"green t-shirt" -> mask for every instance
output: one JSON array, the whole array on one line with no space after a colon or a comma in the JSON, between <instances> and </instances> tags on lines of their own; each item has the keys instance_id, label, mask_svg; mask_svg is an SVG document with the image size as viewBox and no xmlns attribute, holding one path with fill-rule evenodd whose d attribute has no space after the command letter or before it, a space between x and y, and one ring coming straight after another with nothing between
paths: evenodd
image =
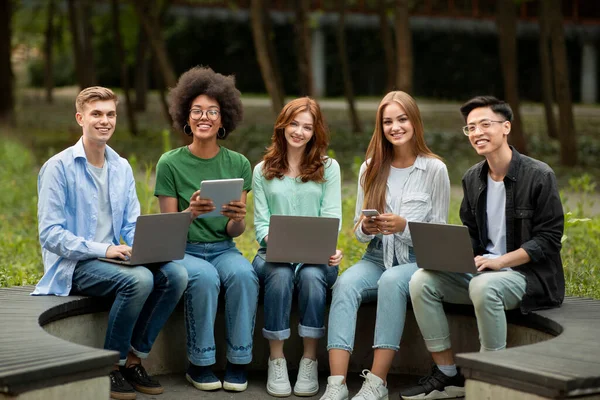
<instances>
[{"instance_id":1,"label":"green t-shirt","mask_svg":"<svg viewBox=\"0 0 600 400\"><path fill-rule=\"evenodd\" d=\"M200 188L201 181L205 180L243 178L244 182L243 190L249 192L252 186L252 174L250 164L247 158L241 154L222 147L217 155L210 159L204 159L197 157L190 152L187 145L170 151L162 155L157 164L156 171L156 177L155 196L165 196L177 198L179 212L189 207L189 200L194 192ZM196 219L191 225L188 234L188 241L208 243L232 239L225 230L229 218L223 216Z\"/></svg>"}]
</instances>

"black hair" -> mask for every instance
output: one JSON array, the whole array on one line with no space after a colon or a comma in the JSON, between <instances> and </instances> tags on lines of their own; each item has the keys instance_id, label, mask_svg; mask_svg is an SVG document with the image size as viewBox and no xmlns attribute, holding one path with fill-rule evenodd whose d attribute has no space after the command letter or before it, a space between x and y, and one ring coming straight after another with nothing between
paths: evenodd
<instances>
[{"instance_id":1,"label":"black hair","mask_svg":"<svg viewBox=\"0 0 600 400\"><path fill-rule=\"evenodd\" d=\"M478 96L469 100L461 106L460 111L465 121L466 121L468 116L470 112L477 108L487 107L491 109L495 113L500 114L504 116L505 120L512 122L513 118L513 113L511 108L509 104L492 96Z\"/></svg>"},{"instance_id":2,"label":"black hair","mask_svg":"<svg viewBox=\"0 0 600 400\"><path fill-rule=\"evenodd\" d=\"M222 124L226 134L220 137L222 139L226 138L237 126L242 121L243 115L243 106L241 100L241 93L235 86L235 78L232 76L227 76L214 72L210 67L205 67L197 66L192 68L181 75L175 87L170 90L169 95L169 112L173 120L173 126L180 131L184 131L184 127L188 122L189 113L192 101L197 97L201 95L205 95L214 99L219 103Z\"/></svg>"}]
</instances>

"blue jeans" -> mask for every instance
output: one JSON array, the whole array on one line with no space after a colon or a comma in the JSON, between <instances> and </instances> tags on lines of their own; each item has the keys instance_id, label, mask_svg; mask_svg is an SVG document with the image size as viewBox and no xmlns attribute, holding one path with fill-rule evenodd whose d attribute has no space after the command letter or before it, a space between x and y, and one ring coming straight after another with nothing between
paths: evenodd
<instances>
[{"instance_id":1,"label":"blue jeans","mask_svg":"<svg viewBox=\"0 0 600 400\"><path fill-rule=\"evenodd\" d=\"M395 265L391 268L386 270L383 261L383 253L382 242L378 237L370 242L366 252L360 261L342 273L333 287L333 297L329 315L328 349L340 349L352 352L354 343L358 309L361 304L377 300L377 309L374 342L373 348L380 348L398 350L404 326L407 305L410 299L409 294L409 282L413 273L418 269L412 249L409 253L411 263L400 265Z\"/></svg>"},{"instance_id":2,"label":"blue jeans","mask_svg":"<svg viewBox=\"0 0 600 400\"><path fill-rule=\"evenodd\" d=\"M125 365L127 355L130 350L141 359L147 357L157 336L179 301L187 285L188 280L185 268L176 262L170 262L151 269L141 266L130 267L92 259L78 262L75 268L72 281L73 289L71 293L90 296L115 296L114 302L110 310L104 348L120 352L119 365Z\"/></svg>"},{"instance_id":3,"label":"blue jeans","mask_svg":"<svg viewBox=\"0 0 600 400\"><path fill-rule=\"evenodd\" d=\"M195 365L202 366L213 365L216 361L216 349L214 335L214 327L221 284L225 290L225 319L226 327L227 359L233 364L248 364L252 360L253 334L259 287L258 279L251 264L239 251L231 240L212 243L187 243L185 258L180 261L188 271L189 281L184 297L188 360Z\"/></svg>"},{"instance_id":4,"label":"blue jeans","mask_svg":"<svg viewBox=\"0 0 600 400\"><path fill-rule=\"evenodd\" d=\"M413 277L410 283L410 290L415 316L429 352L439 352L451 348L450 335L447 319L445 315L442 302L461 304L473 304L479 333L480 345L480 351L491 351L500 350L506 348L507 332L507 325L505 311L518 308L526 291L526 279L521 273L514 271L507 271L487 272L475 274L446 272L429 270L419 270Z\"/></svg>"},{"instance_id":5,"label":"blue jeans","mask_svg":"<svg viewBox=\"0 0 600 400\"><path fill-rule=\"evenodd\" d=\"M331 267L324 265L302 264L297 268L298 264L265 262L265 249L260 249L252 264L264 289L264 304L265 326L262 331L265 338L271 340L284 340L290 338L290 315L294 291L296 287L298 294L299 321L298 332L300 337L319 338L325 335L324 319L327 291L336 281L339 267Z\"/></svg>"}]
</instances>

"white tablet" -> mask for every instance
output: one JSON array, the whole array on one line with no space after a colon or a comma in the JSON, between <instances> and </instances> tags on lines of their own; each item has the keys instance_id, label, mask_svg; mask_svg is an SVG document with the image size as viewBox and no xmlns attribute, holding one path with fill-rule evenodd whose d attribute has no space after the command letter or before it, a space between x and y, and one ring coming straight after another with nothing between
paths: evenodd
<instances>
[{"instance_id":1,"label":"white tablet","mask_svg":"<svg viewBox=\"0 0 600 400\"><path fill-rule=\"evenodd\" d=\"M198 218L217 217L224 217L221 213L223 204L225 205L232 201L238 201L241 199L244 180L241 178L231 179L207 180L201 181L200 190L200 198L212 200L216 208L216 209L208 213L199 215Z\"/></svg>"}]
</instances>

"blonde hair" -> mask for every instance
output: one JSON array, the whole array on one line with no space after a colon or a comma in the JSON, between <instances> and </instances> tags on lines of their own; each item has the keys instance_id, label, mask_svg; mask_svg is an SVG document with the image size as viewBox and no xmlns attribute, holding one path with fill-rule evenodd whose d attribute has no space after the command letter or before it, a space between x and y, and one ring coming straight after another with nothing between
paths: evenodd
<instances>
[{"instance_id":1,"label":"blonde hair","mask_svg":"<svg viewBox=\"0 0 600 400\"><path fill-rule=\"evenodd\" d=\"M75 102L76 111L80 113L83 111L85 104L96 101L104 101L113 100L117 106L118 102L118 99L115 93L110 89L103 87L98 86L94 86L83 89L78 95Z\"/></svg>"},{"instance_id":2,"label":"blonde hair","mask_svg":"<svg viewBox=\"0 0 600 400\"><path fill-rule=\"evenodd\" d=\"M366 153L366 160L370 160L360 182L365 194L363 206L364 209L375 209L385 213L385 205L386 185L394 155L393 145L386 139L383 130L383 112L388 105L395 102L403 108L414 129L412 144L414 154L441 159L428 148L424 138L424 128L419 109L414 99L408 94L402 91L392 91L385 96L380 103L377 111L374 131Z\"/></svg>"}]
</instances>

